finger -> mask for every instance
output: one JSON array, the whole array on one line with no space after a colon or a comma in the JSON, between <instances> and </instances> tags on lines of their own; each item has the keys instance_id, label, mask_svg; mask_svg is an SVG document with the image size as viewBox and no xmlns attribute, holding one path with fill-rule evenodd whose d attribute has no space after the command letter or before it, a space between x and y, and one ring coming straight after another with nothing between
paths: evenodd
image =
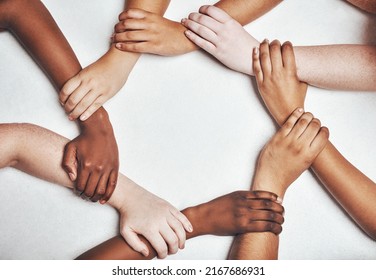
<instances>
[{"instance_id":1,"label":"finger","mask_svg":"<svg viewBox=\"0 0 376 280\"><path fill-rule=\"evenodd\" d=\"M193 32L189 30L186 30L185 33L186 37L195 44L207 52L213 55L216 49L216 46L210 42L202 38Z\"/></svg>"},{"instance_id":2,"label":"finger","mask_svg":"<svg viewBox=\"0 0 376 280\"><path fill-rule=\"evenodd\" d=\"M223 24L208 16L204 14L198 13L191 13L188 17L191 21L195 22L211 30L216 33L221 29L222 25Z\"/></svg>"},{"instance_id":3,"label":"finger","mask_svg":"<svg viewBox=\"0 0 376 280\"><path fill-rule=\"evenodd\" d=\"M249 209L248 212L248 219L251 221L267 221L276 223L281 224L283 224L284 220L284 218L281 212L268 211L264 210L253 210Z\"/></svg>"},{"instance_id":4,"label":"finger","mask_svg":"<svg viewBox=\"0 0 376 280\"><path fill-rule=\"evenodd\" d=\"M66 113L71 113L80 101L90 92L91 88L89 85L83 84L81 82L81 84L69 97L64 106Z\"/></svg>"},{"instance_id":5,"label":"finger","mask_svg":"<svg viewBox=\"0 0 376 280\"><path fill-rule=\"evenodd\" d=\"M272 232L277 235L281 233L282 231L282 227L280 224L272 222L264 221L251 221L247 227L246 226L247 232Z\"/></svg>"},{"instance_id":6,"label":"finger","mask_svg":"<svg viewBox=\"0 0 376 280\"><path fill-rule=\"evenodd\" d=\"M291 73L295 74L296 72L296 64L294 52L291 42L285 42L282 46L282 54L283 66Z\"/></svg>"},{"instance_id":7,"label":"finger","mask_svg":"<svg viewBox=\"0 0 376 280\"><path fill-rule=\"evenodd\" d=\"M73 77L73 78L66 82L62 89L60 90L59 95L59 102L63 105L64 105L71 94L79 87L81 83L81 79L77 76Z\"/></svg>"},{"instance_id":8,"label":"finger","mask_svg":"<svg viewBox=\"0 0 376 280\"><path fill-rule=\"evenodd\" d=\"M303 115L304 111L302 108L298 108L294 110L294 111L282 126L278 133L280 133L284 136L286 136L290 133L301 116Z\"/></svg>"},{"instance_id":9,"label":"finger","mask_svg":"<svg viewBox=\"0 0 376 280\"><path fill-rule=\"evenodd\" d=\"M279 41L277 40L273 40L270 45L269 47L271 63L272 67L272 72L275 71L280 71L283 69L283 65L281 49L281 45Z\"/></svg>"},{"instance_id":10,"label":"finger","mask_svg":"<svg viewBox=\"0 0 376 280\"><path fill-rule=\"evenodd\" d=\"M277 201L278 197L276 194L268 191L243 191L243 194L246 199L268 199L272 201Z\"/></svg>"},{"instance_id":11,"label":"finger","mask_svg":"<svg viewBox=\"0 0 376 280\"><path fill-rule=\"evenodd\" d=\"M150 243L156 252L158 256L158 258L162 259L168 256L168 249L167 245L165 241L159 233L154 233L150 235L146 235L146 233L144 236Z\"/></svg>"},{"instance_id":12,"label":"finger","mask_svg":"<svg viewBox=\"0 0 376 280\"><path fill-rule=\"evenodd\" d=\"M205 6L200 7L199 12L203 14L205 14L222 23L224 23L232 19L228 14L221 9L215 6L207 5L203 5Z\"/></svg>"},{"instance_id":13,"label":"finger","mask_svg":"<svg viewBox=\"0 0 376 280\"><path fill-rule=\"evenodd\" d=\"M137 19L141 19L146 17L146 16L150 13L146 11L141 9L130 9L123 12L119 15L119 20L125 20L130 18Z\"/></svg>"},{"instance_id":14,"label":"finger","mask_svg":"<svg viewBox=\"0 0 376 280\"><path fill-rule=\"evenodd\" d=\"M178 210L174 208L170 210L171 214L177 219L178 219L183 226L186 231L189 232L193 232L193 227L192 225L186 216Z\"/></svg>"},{"instance_id":15,"label":"finger","mask_svg":"<svg viewBox=\"0 0 376 280\"><path fill-rule=\"evenodd\" d=\"M104 195L106 191L107 184L109 179L109 174L105 174L101 176L99 180L93 196L91 199L91 201L96 202L99 200L101 200Z\"/></svg>"},{"instance_id":16,"label":"finger","mask_svg":"<svg viewBox=\"0 0 376 280\"><path fill-rule=\"evenodd\" d=\"M260 45L259 50L260 54L259 52L260 57L261 69L263 73L264 78L270 75L272 70L271 59L270 61L269 43L267 39L265 39Z\"/></svg>"},{"instance_id":17,"label":"finger","mask_svg":"<svg viewBox=\"0 0 376 280\"><path fill-rule=\"evenodd\" d=\"M102 204L106 203L111 197L117 185L118 173L118 171L116 170L112 170L108 178L107 184L106 191L100 202Z\"/></svg>"},{"instance_id":18,"label":"finger","mask_svg":"<svg viewBox=\"0 0 376 280\"><path fill-rule=\"evenodd\" d=\"M299 138L299 141L305 144L304 145L304 146L309 147L316 136L320 130L321 126L321 123L319 119L315 118L313 118L306 129L303 133Z\"/></svg>"},{"instance_id":19,"label":"finger","mask_svg":"<svg viewBox=\"0 0 376 280\"><path fill-rule=\"evenodd\" d=\"M256 80L258 87L260 87L260 86L263 81L263 75L260 62L259 49L260 48L256 47L253 50L252 61L253 59L253 70Z\"/></svg>"},{"instance_id":20,"label":"finger","mask_svg":"<svg viewBox=\"0 0 376 280\"><path fill-rule=\"evenodd\" d=\"M138 42L149 41L151 38L151 33L147 30L129 30L131 31L127 31L120 33L116 33L113 38L114 42Z\"/></svg>"},{"instance_id":21,"label":"finger","mask_svg":"<svg viewBox=\"0 0 376 280\"><path fill-rule=\"evenodd\" d=\"M121 230L121 234L125 240L129 245L134 250L141 253L142 254L146 257L149 255L149 251L147 246L146 246L144 242L142 242L138 235L133 231L130 229L124 229L126 230Z\"/></svg>"},{"instance_id":22,"label":"finger","mask_svg":"<svg viewBox=\"0 0 376 280\"><path fill-rule=\"evenodd\" d=\"M84 192L84 191L86 187L88 179L89 179L90 173L86 170L80 167L79 168L76 183L75 189L79 196L80 195Z\"/></svg>"},{"instance_id":23,"label":"finger","mask_svg":"<svg viewBox=\"0 0 376 280\"><path fill-rule=\"evenodd\" d=\"M98 97L98 93L96 91L90 90L86 95L82 97L82 98L71 112L70 111L69 117L72 119L76 119L81 116L84 112L86 110L92 105L97 98L101 96L100 94Z\"/></svg>"},{"instance_id":24,"label":"finger","mask_svg":"<svg viewBox=\"0 0 376 280\"><path fill-rule=\"evenodd\" d=\"M153 45L148 42L128 42L126 43L116 43L115 46L118 49L122 51L140 53L153 53Z\"/></svg>"},{"instance_id":25,"label":"finger","mask_svg":"<svg viewBox=\"0 0 376 280\"><path fill-rule=\"evenodd\" d=\"M312 142L311 144L311 148L313 151L318 153L322 151L326 145L328 141L330 133L329 134L329 129L326 127L321 127L320 131L319 132Z\"/></svg>"},{"instance_id":26,"label":"finger","mask_svg":"<svg viewBox=\"0 0 376 280\"><path fill-rule=\"evenodd\" d=\"M182 22L184 25L185 26L193 32L195 33L203 39L215 45L216 45L218 40L218 36L211 30L205 26L198 23L189 19L183 19Z\"/></svg>"},{"instance_id":27,"label":"finger","mask_svg":"<svg viewBox=\"0 0 376 280\"><path fill-rule=\"evenodd\" d=\"M298 139L304 132L307 128L314 117L312 113L308 112L305 112L298 120L290 132L287 137L291 137L294 139Z\"/></svg>"},{"instance_id":28,"label":"finger","mask_svg":"<svg viewBox=\"0 0 376 280\"><path fill-rule=\"evenodd\" d=\"M99 102L100 98L98 98L91 104L92 105L88 107L86 111L84 111L80 117L80 120L83 121L84 121L90 118L103 104L103 102Z\"/></svg>"},{"instance_id":29,"label":"finger","mask_svg":"<svg viewBox=\"0 0 376 280\"><path fill-rule=\"evenodd\" d=\"M128 30L142 30L147 29L147 22L143 19L128 19L118 22L114 27L114 31L117 33L124 32Z\"/></svg>"},{"instance_id":30,"label":"finger","mask_svg":"<svg viewBox=\"0 0 376 280\"><path fill-rule=\"evenodd\" d=\"M68 175L71 180L71 181L75 181L77 177L77 151L75 146L69 143L65 146L62 164L63 168L68 174Z\"/></svg>"},{"instance_id":31,"label":"finger","mask_svg":"<svg viewBox=\"0 0 376 280\"><path fill-rule=\"evenodd\" d=\"M264 199L259 199L261 200L249 200L247 201L247 205L248 209L255 210L269 210L274 211L279 213L283 213L284 209L282 205L273 201L268 200Z\"/></svg>"},{"instance_id":32,"label":"finger","mask_svg":"<svg viewBox=\"0 0 376 280\"><path fill-rule=\"evenodd\" d=\"M101 174L96 173L98 172L91 172L88 177L86 185L84 190L82 194L88 198L90 198L90 199L94 196L95 192L96 189L99 182L100 176Z\"/></svg>"},{"instance_id":33,"label":"finger","mask_svg":"<svg viewBox=\"0 0 376 280\"><path fill-rule=\"evenodd\" d=\"M166 224L160 229L160 233L163 238L168 245L168 253L170 254L176 254L179 248L179 241L177 236L175 233L168 224Z\"/></svg>"},{"instance_id":34,"label":"finger","mask_svg":"<svg viewBox=\"0 0 376 280\"><path fill-rule=\"evenodd\" d=\"M167 220L168 224L175 233L178 239L178 248L183 249L184 249L185 246L186 236L185 230L183 226L175 217L172 217Z\"/></svg>"}]
</instances>

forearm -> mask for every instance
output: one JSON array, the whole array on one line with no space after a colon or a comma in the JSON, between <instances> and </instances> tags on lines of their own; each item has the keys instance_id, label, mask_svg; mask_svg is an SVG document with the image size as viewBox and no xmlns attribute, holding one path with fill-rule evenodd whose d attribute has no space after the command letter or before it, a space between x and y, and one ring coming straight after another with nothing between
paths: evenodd
<instances>
[{"instance_id":1,"label":"forearm","mask_svg":"<svg viewBox=\"0 0 376 280\"><path fill-rule=\"evenodd\" d=\"M253 232L239 235L235 237L228 256L229 260L271 260L278 259L279 237L273 233L269 232ZM281 199L284 197L285 191L281 188L275 188L276 182L269 181L269 178L258 176L257 172L253 184L252 190L260 190L272 192L278 195Z\"/></svg>"},{"instance_id":2,"label":"forearm","mask_svg":"<svg viewBox=\"0 0 376 280\"><path fill-rule=\"evenodd\" d=\"M226 12L237 21L242 25L245 25L253 21L267 12L283 1L281 0L240 0L242 1L236 0L221 0L214 5L220 8Z\"/></svg>"},{"instance_id":3,"label":"forearm","mask_svg":"<svg viewBox=\"0 0 376 280\"><path fill-rule=\"evenodd\" d=\"M328 45L326 46L318 46L294 47L295 55L299 79L315 86L329 89L346 90L376 91L376 47L363 45Z\"/></svg>"},{"instance_id":4,"label":"forearm","mask_svg":"<svg viewBox=\"0 0 376 280\"><path fill-rule=\"evenodd\" d=\"M149 253L148 257L146 257L132 249L124 240L122 236L119 235L108 240L102 243L80 255L77 259L80 260L149 260L154 258L157 256L156 252L149 242L143 236L139 236L140 238L145 244L148 247ZM186 237L187 240L198 236L204 234L204 233L200 231L201 223L198 219L200 215L198 212L199 210L199 206L196 206L185 209L181 211L190 221L194 229L193 233L187 232Z\"/></svg>"},{"instance_id":5,"label":"forearm","mask_svg":"<svg viewBox=\"0 0 376 280\"><path fill-rule=\"evenodd\" d=\"M72 49L51 15L41 1L37 0L14 0L12 1L5 1L4 8L6 11L7 18L5 27L14 34L36 61L48 75L58 89L60 89L66 81L78 73L82 69Z\"/></svg>"},{"instance_id":6,"label":"forearm","mask_svg":"<svg viewBox=\"0 0 376 280\"><path fill-rule=\"evenodd\" d=\"M69 140L60 135L46 129L30 124L0 124L0 137L1 141L0 150L0 168L10 166L20 170L38 178L69 188L73 188L73 183L61 166L64 149ZM124 200L124 196L130 192L134 183L129 179L123 175L119 175L118 185L109 201L110 205L119 210Z\"/></svg>"},{"instance_id":7,"label":"forearm","mask_svg":"<svg viewBox=\"0 0 376 280\"><path fill-rule=\"evenodd\" d=\"M373 0L348 0L346 1L352 4L365 11L375 14L376 12L376 2Z\"/></svg>"},{"instance_id":8,"label":"forearm","mask_svg":"<svg viewBox=\"0 0 376 280\"><path fill-rule=\"evenodd\" d=\"M316 159L312 166L314 171L328 190L345 210L366 233L374 239L376 239L376 223L374 219L376 212L376 184L367 177L343 157L339 151L330 143L328 143L325 148Z\"/></svg>"}]
</instances>

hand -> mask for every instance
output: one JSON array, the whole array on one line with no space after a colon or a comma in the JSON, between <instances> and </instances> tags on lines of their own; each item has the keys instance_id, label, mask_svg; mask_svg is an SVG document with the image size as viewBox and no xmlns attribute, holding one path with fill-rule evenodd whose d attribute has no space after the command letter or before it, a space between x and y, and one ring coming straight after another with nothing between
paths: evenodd
<instances>
[{"instance_id":1,"label":"hand","mask_svg":"<svg viewBox=\"0 0 376 280\"><path fill-rule=\"evenodd\" d=\"M255 176L253 190L263 190L273 192L282 197L283 197L288 186L300 176L302 172L309 168L315 159L324 148L328 141L329 131L326 127L321 127L321 122L310 113L304 113L302 107L295 110L282 127L272 138L263 149L259 157L258 163Z\"/></svg>"},{"instance_id":2,"label":"hand","mask_svg":"<svg viewBox=\"0 0 376 280\"><path fill-rule=\"evenodd\" d=\"M214 6L203 6L199 9L199 13L191 13L188 19L183 19L182 22L189 30L185 32L187 37L198 46L206 51L215 57L226 66L232 69L249 75L253 75L252 62L252 49L259 46L259 42L248 33L241 25L222 10Z\"/></svg>"},{"instance_id":3,"label":"hand","mask_svg":"<svg viewBox=\"0 0 376 280\"><path fill-rule=\"evenodd\" d=\"M184 32L187 29L182 25L180 23L169 20L157 14L138 9L131 9L120 14L119 18L120 22L115 25L115 33L113 37L113 41L117 49L124 51L144 53L150 53L165 56L169 56L185 54L198 48L185 37Z\"/></svg>"},{"instance_id":4,"label":"hand","mask_svg":"<svg viewBox=\"0 0 376 280\"><path fill-rule=\"evenodd\" d=\"M237 191L232 193L222 196L203 204L186 209L185 212L195 226L193 234L195 236L207 234L220 235L234 235L249 232L264 232L269 231L278 234L282 231L281 225L284 220L282 214L284 210L280 204L277 195L269 192Z\"/></svg>"},{"instance_id":5,"label":"hand","mask_svg":"<svg viewBox=\"0 0 376 280\"><path fill-rule=\"evenodd\" d=\"M65 146L63 161L63 167L68 174L71 180L75 182L75 191L84 197L82 198L89 198L94 202L99 200L103 204L110 198L115 188L118 176L119 163L118 154L118 150L112 127L109 121L107 113L102 109L86 122L81 124L81 134Z\"/></svg>"},{"instance_id":6,"label":"hand","mask_svg":"<svg viewBox=\"0 0 376 280\"><path fill-rule=\"evenodd\" d=\"M282 47L278 41L274 41L269 45L266 39L265 41L261 43L259 50L255 47L253 54L253 67L259 91L269 111L279 125L283 124L291 113L298 107L303 108L307 89L307 84L299 81L297 74L293 49L293 48L290 42L284 43Z\"/></svg>"},{"instance_id":7,"label":"hand","mask_svg":"<svg viewBox=\"0 0 376 280\"><path fill-rule=\"evenodd\" d=\"M115 95L123 86L127 80L128 74L110 53L110 51L95 62L84 69L66 83L61 90L59 94L60 103L64 106L65 110L69 115L69 120L74 120L79 117L82 122L90 118L92 114L98 110L104 103Z\"/></svg>"},{"instance_id":8,"label":"hand","mask_svg":"<svg viewBox=\"0 0 376 280\"><path fill-rule=\"evenodd\" d=\"M135 250L141 253L145 256L149 256L149 251L146 245L140 239L137 234L143 235L151 244L156 251L159 258L165 258L168 254L173 254L177 252L179 248L183 250L186 238L185 230L189 232L193 230L192 225L184 215L169 203L152 194L128 179L128 184L127 192L124 196L122 206L118 209L121 215L120 222L120 230L122 235L128 244Z\"/></svg>"}]
</instances>

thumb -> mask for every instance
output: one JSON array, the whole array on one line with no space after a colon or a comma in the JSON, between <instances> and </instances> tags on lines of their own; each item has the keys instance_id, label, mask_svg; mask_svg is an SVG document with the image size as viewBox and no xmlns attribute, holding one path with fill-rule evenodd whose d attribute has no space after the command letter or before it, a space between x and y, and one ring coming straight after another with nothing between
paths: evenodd
<instances>
[{"instance_id":1,"label":"thumb","mask_svg":"<svg viewBox=\"0 0 376 280\"><path fill-rule=\"evenodd\" d=\"M138 235L133 231L130 228L129 230L125 229L125 230L121 232L121 233L123 237L130 246L136 251L140 253L146 257L149 255L149 251L147 247L144 242L142 242Z\"/></svg>"},{"instance_id":2,"label":"thumb","mask_svg":"<svg viewBox=\"0 0 376 280\"><path fill-rule=\"evenodd\" d=\"M65 147L62 165L64 170L68 173L68 175L71 180L71 181L75 181L77 177L77 160L76 155L77 155L76 151L77 151L75 146L70 143L68 143Z\"/></svg>"}]
</instances>

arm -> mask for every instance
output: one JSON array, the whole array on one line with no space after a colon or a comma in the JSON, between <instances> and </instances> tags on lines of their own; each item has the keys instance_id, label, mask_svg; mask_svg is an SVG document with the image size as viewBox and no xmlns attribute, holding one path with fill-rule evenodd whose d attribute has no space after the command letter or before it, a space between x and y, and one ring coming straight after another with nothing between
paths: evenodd
<instances>
[{"instance_id":1,"label":"arm","mask_svg":"<svg viewBox=\"0 0 376 280\"><path fill-rule=\"evenodd\" d=\"M128 244L120 237L114 238L119 245L118 249L105 248L109 258L152 258L156 256L165 257L167 253L167 247L161 239L165 239L168 244L169 253L175 253L178 241L180 249L184 247L185 236L184 229L188 231L187 238L206 234L229 235L252 231L271 231L278 234L281 230L283 207L276 202L277 196L268 192L259 192L239 191L220 197L209 202L185 209L185 215L193 220L191 225L186 217L167 202L155 196L133 182L120 173L117 187L113 195L109 200L109 204L118 210L121 216L121 224L120 229ZM50 131L34 125L26 124L0 124L0 168L10 166L47 181L72 188L72 182L61 168L60 164L67 139ZM90 251L100 258L104 258L97 249ZM145 237L137 236L137 234L144 235Z\"/></svg>"},{"instance_id":2,"label":"arm","mask_svg":"<svg viewBox=\"0 0 376 280\"><path fill-rule=\"evenodd\" d=\"M282 218L283 208L279 203L276 195L269 192L236 191L232 193L222 196L208 202L182 210L182 212L192 223L194 231L187 233L187 239L207 234L220 235L233 235L246 232L261 232L268 231L273 232L272 235L279 234L282 230L281 225L284 219ZM80 259L109 259L142 260L151 259L156 256L155 252L147 242L151 254L147 258L131 249L123 240L118 236L108 240L84 253L77 258Z\"/></svg>"},{"instance_id":3,"label":"arm","mask_svg":"<svg viewBox=\"0 0 376 280\"><path fill-rule=\"evenodd\" d=\"M185 230L191 231L192 227L189 221L175 207L139 186L120 173L117 186L108 203L120 212L120 231L125 240L137 251L145 255L149 255L149 251L144 243L140 241L137 234L144 235L161 258L165 257L168 253L176 253L179 248L184 248L185 238ZM0 124L0 168L11 166L34 176L56 184L72 188L73 184L61 166L64 148L68 139L40 127L28 124Z\"/></svg>"},{"instance_id":4,"label":"arm","mask_svg":"<svg viewBox=\"0 0 376 280\"><path fill-rule=\"evenodd\" d=\"M180 23L165 18L157 14L139 10L129 13L125 13L120 16L120 22L115 27L116 34L113 39L117 48L123 51L127 51L145 53L150 53L167 56L178 55L190 52L196 50L197 46L187 39L184 34L187 28ZM278 0L267 1L265 0L223 0L214 4L228 13L239 22L243 25L247 24L264 14L282 1ZM197 17L198 13L192 13L189 17Z\"/></svg>"},{"instance_id":5,"label":"arm","mask_svg":"<svg viewBox=\"0 0 376 280\"><path fill-rule=\"evenodd\" d=\"M301 175L311 164L317 156L324 148L327 143L329 133L327 128L321 126L320 121L316 119L309 113L304 113L301 108L294 111L282 127L272 138L266 145L260 154L252 186L252 190L259 190L275 192L282 200L289 185ZM279 236L266 231L261 233L249 233L237 236L230 251L229 259L278 259Z\"/></svg>"},{"instance_id":6,"label":"arm","mask_svg":"<svg viewBox=\"0 0 376 280\"><path fill-rule=\"evenodd\" d=\"M376 83L374 77L376 74L376 47L364 45L331 45L329 46L302 46L294 47L296 57L297 71L299 79L312 85L324 88L344 90L357 90L374 91L376 88ZM212 6L205 6L200 9L200 13L192 13L189 18L182 22L190 30L185 33L189 39L203 49L215 57L224 64L232 69L249 75L253 75L251 55L252 49L259 46L259 41L246 32L239 23L223 11Z\"/></svg>"},{"instance_id":7,"label":"arm","mask_svg":"<svg viewBox=\"0 0 376 280\"><path fill-rule=\"evenodd\" d=\"M41 1L33 0L6 0L0 2L0 27L7 29L14 34L48 75L59 90L67 80L75 75L80 71L81 67L73 51L54 20ZM82 134L68 144L65 154L65 168L71 179L76 181L76 186L79 191L84 193L94 201L101 199L102 203L106 202L114 190L118 172L118 155L117 146L107 112L101 107L94 116L85 122L78 122ZM88 182L88 177L91 173L93 179ZM103 148L101 143L107 143ZM98 178L103 178L101 183ZM78 164L76 169L76 160Z\"/></svg>"},{"instance_id":8,"label":"arm","mask_svg":"<svg viewBox=\"0 0 376 280\"><path fill-rule=\"evenodd\" d=\"M345 159L331 143L329 143L316 159L312 166L313 170L328 190L354 220L371 238L376 239L376 224L372 218L376 215L376 208L374 202L376 195L376 185L366 176L358 170ZM279 52L279 45L276 41L270 45L266 42L261 44L259 52L254 52L253 60L255 75L261 96L270 112L277 122L281 125L288 114L298 106L303 107L305 94L299 90L301 82L297 81L296 74L282 75L282 79L273 78L273 74L270 70L270 65L273 65L273 69L278 66L280 60L276 54ZM295 66L292 62L294 59L293 52L290 44L284 44L282 47L282 59L291 61L290 67L280 67L285 68L285 73L295 73L291 70ZM288 80L295 81L294 83L287 83ZM267 59L272 56L274 59Z\"/></svg>"},{"instance_id":9,"label":"arm","mask_svg":"<svg viewBox=\"0 0 376 280\"><path fill-rule=\"evenodd\" d=\"M125 84L134 66L138 60L141 54L129 52L121 52L112 45L106 54L105 54L95 62L84 69L66 83L59 93L59 98L69 116L73 120L79 118L83 121L87 119L103 105L108 100L114 96ZM142 9L156 14L163 15L170 1L168 0L131 0L126 2L126 11L120 15L127 15L130 9Z\"/></svg>"},{"instance_id":10,"label":"arm","mask_svg":"<svg viewBox=\"0 0 376 280\"><path fill-rule=\"evenodd\" d=\"M346 1L363 10L373 14L376 14L376 2L373 0L346 0Z\"/></svg>"}]
</instances>

